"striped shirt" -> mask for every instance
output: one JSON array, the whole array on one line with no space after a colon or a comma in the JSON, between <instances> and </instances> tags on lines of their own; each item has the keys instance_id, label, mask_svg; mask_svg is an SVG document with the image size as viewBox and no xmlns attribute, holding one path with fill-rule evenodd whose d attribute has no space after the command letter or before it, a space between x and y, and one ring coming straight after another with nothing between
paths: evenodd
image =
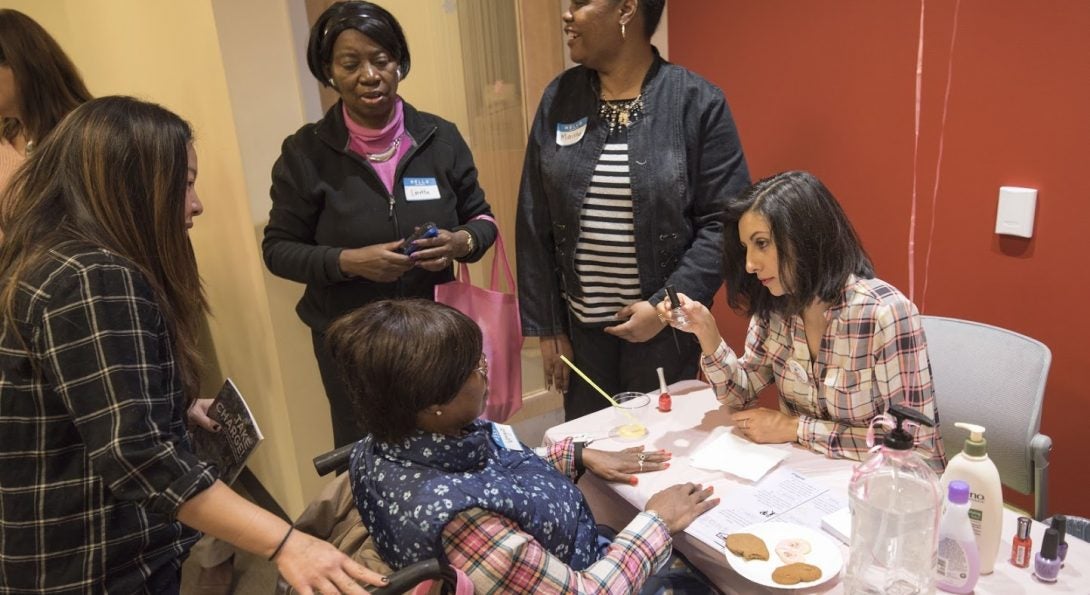
<instances>
[{"instance_id":1,"label":"striped shirt","mask_svg":"<svg viewBox=\"0 0 1090 595\"><path fill-rule=\"evenodd\" d=\"M217 472L190 453L186 425L186 405L165 321L144 276L125 260L94 248L59 248L49 252L39 268L22 280L14 303L19 335L0 329L0 592L83 593L137 593L154 589L146 583L177 577L183 556L199 534L174 520L181 503L215 482Z\"/></svg>"},{"instance_id":2,"label":"striped shirt","mask_svg":"<svg viewBox=\"0 0 1090 595\"><path fill-rule=\"evenodd\" d=\"M615 313L624 307L642 298L637 264L632 194L629 173L629 160L626 128L621 127L611 133L597 163L583 202L580 218L580 233L575 252L575 269L581 288L581 296L569 296L569 306L574 316L581 322L587 324L616 323Z\"/></svg>"},{"instance_id":3,"label":"striped shirt","mask_svg":"<svg viewBox=\"0 0 1090 595\"><path fill-rule=\"evenodd\" d=\"M754 316L750 323L744 354L739 358L723 341L713 355L703 355L701 365L719 400L734 408L753 406L761 390L774 381L779 388L780 410L799 419L797 442L830 457L860 460L867 455L866 433L871 420L896 403L919 411L935 422L935 429L922 426L912 431L920 452L936 472L942 473L946 459L940 436L925 339L917 308L897 289L879 279L859 279L852 276L839 302L828 311L829 323L816 358L811 357L802 317L773 314L767 323Z\"/></svg>"},{"instance_id":4,"label":"striped shirt","mask_svg":"<svg viewBox=\"0 0 1090 595\"><path fill-rule=\"evenodd\" d=\"M443 549L453 567L461 569L472 580L477 594L502 593L522 594L567 593L578 594L585 593L624 594L637 593L650 576L667 562L672 550L672 542L664 523L655 515L640 512L615 538L604 556L582 571L573 570L553 555L509 519L480 508L471 508L456 515L444 528L442 534ZM573 446L570 438L551 446L545 458L570 478L574 478Z\"/></svg>"}]
</instances>

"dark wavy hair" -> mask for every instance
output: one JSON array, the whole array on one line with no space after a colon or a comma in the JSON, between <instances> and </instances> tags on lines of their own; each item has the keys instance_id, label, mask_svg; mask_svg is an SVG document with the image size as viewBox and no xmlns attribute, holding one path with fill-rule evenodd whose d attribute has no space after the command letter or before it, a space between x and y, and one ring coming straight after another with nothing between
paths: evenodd
<instances>
[{"instance_id":1,"label":"dark wavy hair","mask_svg":"<svg viewBox=\"0 0 1090 595\"><path fill-rule=\"evenodd\" d=\"M432 405L440 405L452 401L479 365L483 346L482 333L475 322L454 308L424 299L376 301L342 316L332 323L326 333L327 345L350 390L352 402L358 414L357 423L362 430L383 442L395 442L408 436L416 427L416 414Z\"/></svg>"},{"instance_id":2,"label":"dark wavy hair","mask_svg":"<svg viewBox=\"0 0 1090 595\"><path fill-rule=\"evenodd\" d=\"M388 52L397 63L401 80L407 79L411 66L411 57L408 45L401 26L394 16L383 8L370 2L355 0L334 3L322 13L311 28L307 49L307 64L311 73L323 86L331 86L328 81L334 43L339 35L346 30L354 29L367 36Z\"/></svg>"},{"instance_id":3,"label":"dark wavy hair","mask_svg":"<svg viewBox=\"0 0 1090 595\"><path fill-rule=\"evenodd\" d=\"M802 171L787 171L757 181L729 203L724 215L723 250L723 273L726 284L728 305L735 311L767 320L771 313L790 315L799 313L816 299L827 302L836 301L841 295L849 277L873 278L873 266L846 214L827 187L812 174ZM779 278L784 281L785 296L773 296L746 267L746 251L739 236L738 222L749 211L767 218L779 259Z\"/></svg>"},{"instance_id":4,"label":"dark wavy hair","mask_svg":"<svg viewBox=\"0 0 1090 595\"><path fill-rule=\"evenodd\" d=\"M194 255L185 226L185 201L189 166L187 147L193 137L191 127L180 117L161 106L128 97L112 96L88 101L70 112L15 174L0 201L0 227L5 235L0 243L0 317L5 329L16 329L14 306L20 280L32 274L49 250L69 244L88 244L103 248L131 262L147 279L167 327L187 398L195 399L199 390L199 354L197 345L201 320L207 309Z\"/></svg>"},{"instance_id":5,"label":"dark wavy hair","mask_svg":"<svg viewBox=\"0 0 1090 595\"><path fill-rule=\"evenodd\" d=\"M21 133L29 140L40 143L66 114L89 99L91 95L75 66L51 35L35 21L21 12L10 9L0 9L0 64L11 67L19 98L20 119L0 118L0 136L10 143Z\"/></svg>"}]
</instances>

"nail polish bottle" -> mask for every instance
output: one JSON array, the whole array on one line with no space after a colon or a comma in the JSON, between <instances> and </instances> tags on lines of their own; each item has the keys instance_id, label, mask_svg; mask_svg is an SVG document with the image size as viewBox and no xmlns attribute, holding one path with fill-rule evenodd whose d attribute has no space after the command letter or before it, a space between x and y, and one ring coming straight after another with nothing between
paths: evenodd
<instances>
[{"instance_id":1,"label":"nail polish bottle","mask_svg":"<svg viewBox=\"0 0 1090 595\"><path fill-rule=\"evenodd\" d=\"M1032 541L1030 534L1032 519L1023 516L1018 518L1017 531L1013 539L1010 563L1019 568L1026 568L1029 566L1032 554Z\"/></svg>"},{"instance_id":2,"label":"nail polish bottle","mask_svg":"<svg viewBox=\"0 0 1090 595\"><path fill-rule=\"evenodd\" d=\"M657 367L657 372L660 384L660 394L658 400L658 409L662 412L669 412L672 408L672 398L668 391L668 387L665 380L664 373L664 369L661 367Z\"/></svg>"},{"instance_id":3,"label":"nail polish bottle","mask_svg":"<svg viewBox=\"0 0 1090 595\"><path fill-rule=\"evenodd\" d=\"M667 292L667 296L670 300L671 316L674 325L681 328L688 323L687 317L681 308L681 304L676 291L673 285L667 285L665 288Z\"/></svg>"},{"instance_id":4,"label":"nail polish bottle","mask_svg":"<svg viewBox=\"0 0 1090 595\"><path fill-rule=\"evenodd\" d=\"M1034 575L1039 581L1047 583L1052 583L1056 582L1061 565L1061 561L1058 556L1057 552L1059 541L1058 531L1050 528L1045 531L1041 550L1036 554L1034 562Z\"/></svg>"},{"instance_id":5,"label":"nail polish bottle","mask_svg":"<svg viewBox=\"0 0 1090 595\"><path fill-rule=\"evenodd\" d=\"M1065 561L1068 549L1068 545L1066 542L1066 519L1065 515L1059 514L1052 517L1051 528L1056 530L1058 534L1058 543L1057 552L1061 562Z\"/></svg>"}]
</instances>

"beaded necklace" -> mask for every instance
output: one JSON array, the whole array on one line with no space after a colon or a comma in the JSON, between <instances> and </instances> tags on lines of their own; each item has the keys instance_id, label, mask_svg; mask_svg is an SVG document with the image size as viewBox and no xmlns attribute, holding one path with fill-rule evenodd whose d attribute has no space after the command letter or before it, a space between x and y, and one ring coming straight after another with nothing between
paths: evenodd
<instances>
[{"instance_id":1,"label":"beaded necklace","mask_svg":"<svg viewBox=\"0 0 1090 595\"><path fill-rule=\"evenodd\" d=\"M629 100L609 100L601 99L599 115L608 125L609 133L613 133L618 127L629 127L641 118L644 112L644 105L641 92L636 98Z\"/></svg>"}]
</instances>

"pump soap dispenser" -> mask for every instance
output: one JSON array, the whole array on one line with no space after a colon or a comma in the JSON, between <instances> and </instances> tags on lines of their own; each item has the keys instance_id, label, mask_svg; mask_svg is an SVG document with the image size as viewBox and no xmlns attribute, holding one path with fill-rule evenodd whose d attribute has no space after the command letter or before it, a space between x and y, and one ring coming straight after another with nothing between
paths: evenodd
<instances>
[{"instance_id":1,"label":"pump soap dispenser","mask_svg":"<svg viewBox=\"0 0 1090 595\"><path fill-rule=\"evenodd\" d=\"M947 490L951 480L962 480L970 485L969 514L979 551L981 576L993 572L1001 538L1003 502L1000 477L997 469L987 454L987 444L984 437L985 427L973 424L958 422L954 426L967 430L970 434L964 445L964 450L950 460L941 478L942 490Z\"/></svg>"}]
</instances>

